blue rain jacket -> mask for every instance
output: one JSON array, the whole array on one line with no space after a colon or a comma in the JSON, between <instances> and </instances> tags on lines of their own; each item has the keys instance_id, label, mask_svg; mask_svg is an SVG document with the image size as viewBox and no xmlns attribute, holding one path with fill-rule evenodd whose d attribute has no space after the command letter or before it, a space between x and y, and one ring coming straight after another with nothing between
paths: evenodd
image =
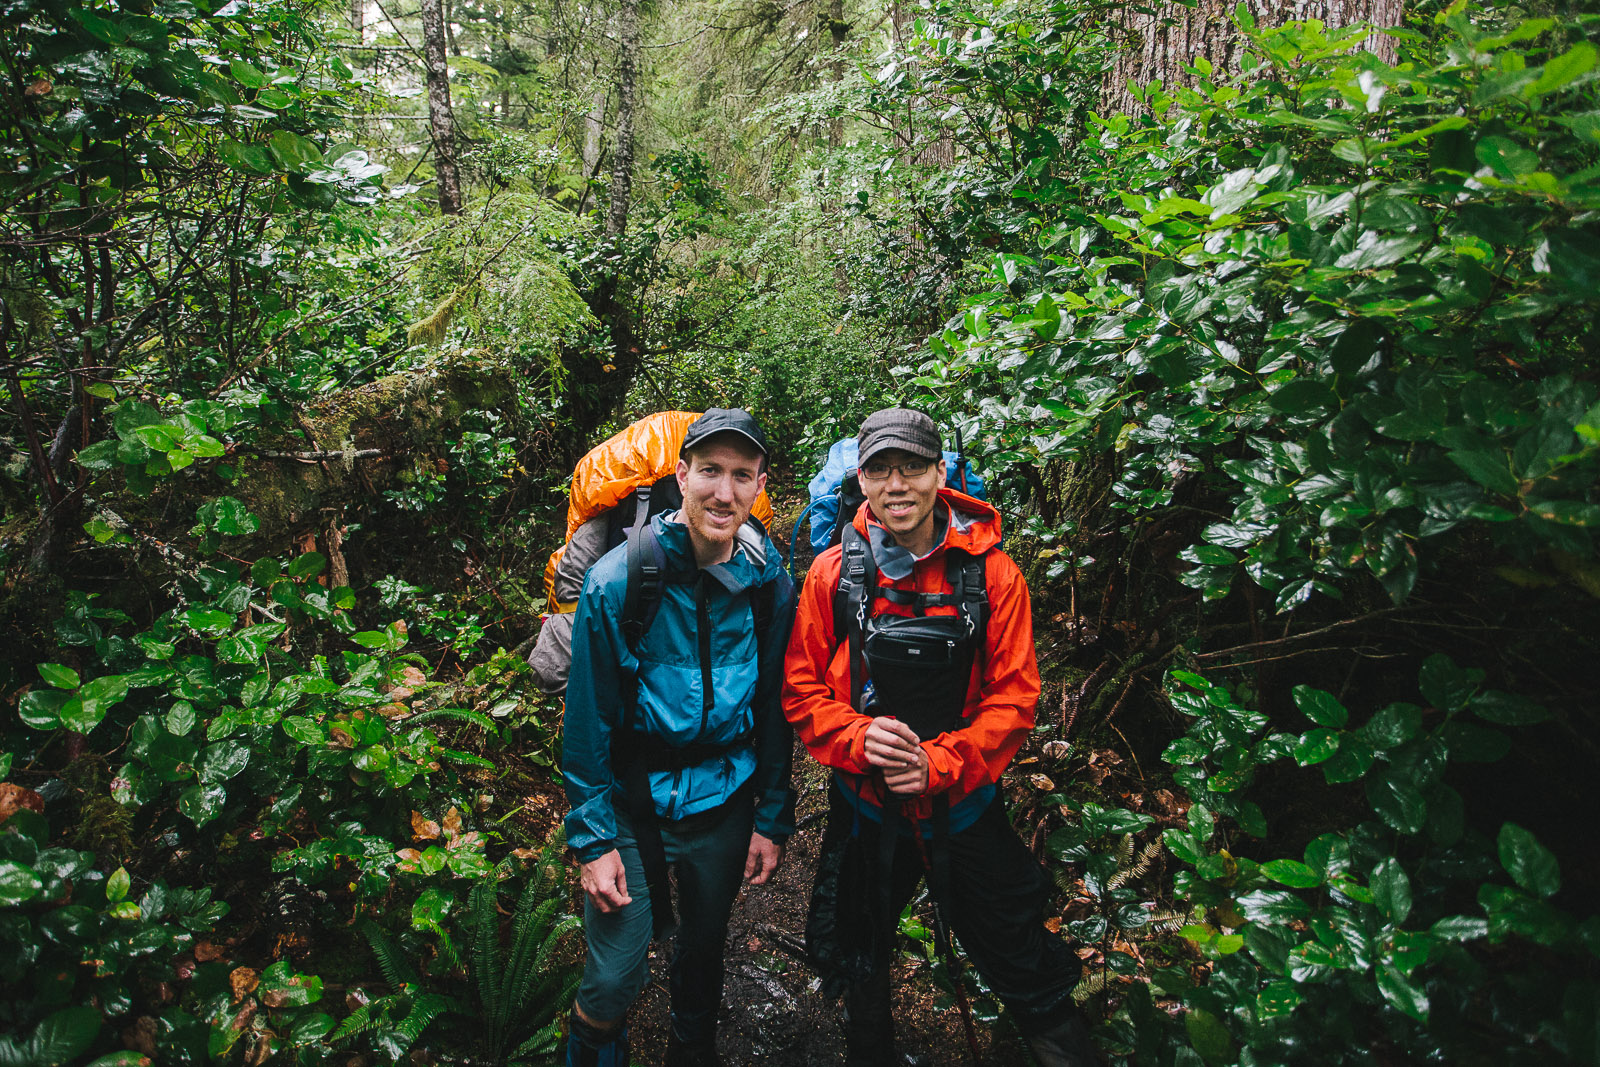
<instances>
[{"instance_id":1,"label":"blue rain jacket","mask_svg":"<svg viewBox=\"0 0 1600 1067\"><path fill-rule=\"evenodd\" d=\"M652 770L648 776L658 816L677 820L721 806L749 780L755 799L755 830L781 843L793 832L794 796L791 787L792 733L779 705L783 662L796 602L795 589L771 540L746 524L731 560L697 572L688 531L672 514L652 519L669 574L657 613L634 656L628 649L620 626L627 581L627 543L610 550L588 571L574 621L571 673L566 692L562 768L570 810L565 822L568 845L587 863L614 848L617 806L627 802L612 763L613 732L621 729L628 691L637 683L636 728L670 746L730 741L753 729L753 742L679 770ZM705 711L696 606L698 583L705 583L709 604L713 705ZM773 615L763 657L759 658L752 605L756 586L776 581ZM687 581L671 580L674 574L694 577Z\"/></svg>"}]
</instances>

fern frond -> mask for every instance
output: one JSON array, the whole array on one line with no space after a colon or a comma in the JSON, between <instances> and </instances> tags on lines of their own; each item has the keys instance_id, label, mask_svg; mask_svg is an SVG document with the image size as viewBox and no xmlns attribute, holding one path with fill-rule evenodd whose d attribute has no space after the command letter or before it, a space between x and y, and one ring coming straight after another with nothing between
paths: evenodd
<instances>
[{"instance_id":1,"label":"fern frond","mask_svg":"<svg viewBox=\"0 0 1600 1067\"><path fill-rule=\"evenodd\" d=\"M438 994L426 994L416 998L411 1009L404 1018L395 1025L394 1033L401 1041L401 1048L407 1048L419 1038L421 1034L433 1020L450 1008L451 1004L450 999Z\"/></svg>"},{"instance_id":2,"label":"fern frond","mask_svg":"<svg viewBox=\"0 0 1600 1067\"><path fill-rule=\"evenodd\" d=\"M444 718L467 722L480 727L491 733L497 733L497 726L491 718L483 713L468 709L453 707L444 707L419 713L407 719L403 725L407 730L433 720Z\"/></svg>"},{"instance_id":3,"label":"fern frond","mask_svg":"<svg viewBox=\"0 0 1600 1067\"><path fill-rule=\"evenodd\" d=\"M346 1018L326 1039L330 1043L338 1043L372 1029L375 1024L371 1012L377 1001L359 1007Z\"/></svg>"},{"instance_id":4,"label":"fern frond","mask_svg":"<svg viewBox=\"0 0 1600 1067\"><path fill-rule=\"evenodd\" d=\"M439 958L444 964L447 971L453 972L462 966L461 957L448 933L440 927L437 931L439 939L437 944Z\"/></svg>"},{"instance_id":5,"label":"fern frond","mask_svg":"<svg viewBox=\"0 0 1600 1067\"><path fill-rule=\"evenodd\" d=\"M552 1022L533 1034L512 1052L511 1059L517 1059L527 1056L543 1056L552 1054L557 1051L562 1034L559 1023Z\"/></svg>"},{"instance_id":6,"label":"fern frond","mask_svg":"<svg viewBox=\"0 0 1600 1067\"><path fill-rule=\"evenodd\" d=\"M1155 934L1165 934L1175 932L1190 922L1189 912L1182 910L1172 909L1153 912L1149 918L1146 929Z\"/></svg>"},{"instance_id":7,"label":"fern frond","mask_svg":"<svg viewBox=\"0 0 1600 1067\"><path fill-rule=\"evenodd\" d=\"M1112 981L1111 971L1104 969L1100 969L1082 979L1074 988L1071 995L1074 1001L1080 1005L1086 1002L1088 998L1106 989Z\"/></svg>"},{"instance_id":8,"label":"fern frond","mask_svg":"<svg viewBox=\"0 0 1600 1067\"><path fill-rule=\"evenodd\" d=\"M503 1005L500 1001L499 977L501 968L498 923L496 908L497 887L490 878L480 880L473 888L469 901L474 923L473 963L480 1002L492 1047L498 1044L499 1031L503 1021Z\"/></svg>"},{"instance_id":9,"label":"fern frond","mask_svg":"<svg viewBox=\"0 0 1600 1067\"><path fill-rule=\"evenodd\" d=\"M363 925L363 931L378 962L381 972L392 989L398 990L405 985L418 983L419 979L411 963L391 938L372 920L367 920Z\"/></svg>"},{"instance_id":10,"label":"fern frond","mask_svg":"<svg viewBox=\"0 0 1600 1067\"><path fill-rule=\"evenodd\" d=\"M1116 889L1143 876L1149 869L1154 859L1164 848L1162 841L1158 839L1148 843L1139 853L1136 860L1130 856L1131 862L1124 861L1119 865L1119 869L1107 881L1107 889ZM1131 848L1132 840L1130 835L1126 840Z\"/></svg>"},{"instance_id":11,"label":"fern frond","mask_svg":"<svg viewBox=\"0 0 1600 1067\"><path fill-rule=\"evenodd\" d=\"M447 758L454 762L471 766L487 769L495 769L495 764L486 758L452 749L441 747L434 752L436 756Z\"/></svg>"}]
</instances>

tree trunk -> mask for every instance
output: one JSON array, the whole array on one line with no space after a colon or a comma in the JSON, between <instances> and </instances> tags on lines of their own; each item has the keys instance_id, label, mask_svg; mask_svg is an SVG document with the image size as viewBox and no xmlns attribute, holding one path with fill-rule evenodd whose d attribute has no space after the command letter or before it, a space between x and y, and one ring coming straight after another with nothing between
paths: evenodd
<instances>
[{"instance_id":1,"label":"tree trunk","mask_svg":"<svg viewBox=\"0 0 1600 1067\"><path fill-rule=\"evenodd\" d=\"M842 52L850 27L844 20L843 0L832 0L827 17L834 53L834 58L831 65L832 80L836 83L843 81L845 73L845 64ZM844 120L842 114L829 119L828 138L829 147L835 149L842 146L844 125Z\"/></svg>"},{"instance_id":2,"label":"tree trunk","mask_svg":"<svg viewBox=\"0 0 1600 1067\"><path fill-rule=\"evenodd\" d=\"M350 28L358 44L365 43L365 16L366 0L349 0L348 7L348 15Z\"/></svg>"},{"instance_id":3,"label":"tree trunk","mask_svg":"<svg viewBox=\"0 0 1600 1067\"><path fill-rule=\"evenodd\" d=\"M1167 87L1195 81L1182 70L1203 56L1219 74L1236 74L1244 40L1230 20L1235 0L1201 0L1191 8L1173 2L1156 14L1142 14L1130 7L1122 9L1121 30L1128 44L1118 56L1107 78L1105 97L1107 111L1133 113L1143 108L1128 87L1130 81L1143 87L1158 79ZM1289 21L1317 19L1332 28L1364 21L1378 27L1399 26L1403 13L1403 0L1245 0L1259 27L1278 27ZM1389 64L1396 60L1396 41L1375 31L1366 39L1365 48Z\"/></svg>"},{"instance_id":4,"label":"tree trunk","mask_svg":"<svg viewBox=\"0 0 1600 1067\"><path fill-rule=\"evenodd\" d=\"M607 92L603 88L594 90L591 102L591 107L584 119L584 133L581 155L585 181L592 181L598 173L602 150L602 140Z\"/></svg>"},{"instance_id":5,"label":"tree trunk","mask_svg":"<svg viewBox=\"0 0 1600 1067\"><path fill-rule=\"evenodd\" d=\"M623 0L617 15L619 58L617 74L618 104L615 140L613 145L609 208L606 225L606 234L613 238L625 233L629 214L633 158L633 128L636 108L640 35L638 0Z\"/></svg>"},{"instance_id":6,"label":"tree trunk","mask_svg":"<svg viewBox=\"0 0 1600 1067\"><path fill-rule=\"evenodd\" d=\"M446 52L445 31L441 0L421 0L421 16L426 84L440 208L442 214L452 215L461 213L462 199Z\"/></svg>"}]
</instances>

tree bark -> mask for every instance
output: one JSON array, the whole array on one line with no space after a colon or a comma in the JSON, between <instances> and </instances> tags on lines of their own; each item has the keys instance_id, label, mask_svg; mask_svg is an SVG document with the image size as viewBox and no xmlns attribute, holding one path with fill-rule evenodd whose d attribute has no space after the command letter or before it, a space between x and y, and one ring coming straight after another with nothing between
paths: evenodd
<instances>
[{"instance_id":1,"label":"tree bark","mask_svg":"<svg viewBox=\"0 0 1600 1067\"><path fill-rule=\"evenodd\" d=\"M834 52L834 57L831 66L832 79L836 84L843 81L845 73L845 65L843 51L850 27L844 20L843 0L831 0L827 20ZM829 120L828 135L829 147L835 149L842 146L844 125L843 115L836 115Z\"/></svg>"},{"instance_id":2,"label":"tree bark","mask_svg":"<svg viewBox=\"0 0 1600 1067\"><path fill-rule=\"evenodd\" d=\"M584 135L581 151L584 179L591 182L598 173L601 159L605 108L608 94L604 88L595 90L591 99L591 107L584 119Z\"/></svg>"},{"instance_id":3,"label":"tree bark","mask_svg":"<svg viewBox=\"0 0 1600 1067\"><path fill-rule=\"evenodd\" d=\"M349 0L348 7L348 15L350 28L358 44L365 44L365 14L366 0Z\"/></svg>"},{"instance_id":4,"label":"tree bark","mask_svg":"<svg viewBox=\"0 0 1600 1067\"><path fill-rule=\"evenodd\" d=\"M444 22L441 0L421 0L421 16L426 85L429 107L430 128L434 152L440 211L447 215L460 214L462 199L449 80Z\"/></svg>"},{"instance_id":5,"label":"tree bark","mask_svg":"<svg viewBox=\"0 0 1600 1067\"><path fill-rule=\"evenodd\" d=\"M612 154L610 197L606 226L607 235L614 238L625 233L629 214L634 147L633 140L637 93L640 36L638 0L624 0L619 9L617 17L619 56L617 76L618 102L616 130Z\"/></svg>"},{"instance_id":6,"label":"tree bark","mask_svg":"<svg viewBox=\"0 0 1600 1067\"><path fill-rule=\"evenodd\" d=\"M1143 110L1127 83L1145 86L1158 79L1166 86L1195 83L1183 70L1198 58L1206 58L1219 73L1237 74L1245 40L1230 20L1236 0L1201 0L1192 8L1171 2L1156 14L1142 14L1124 7L1121 18L1121 31L1129 45L1119 54L1107 78L1104 97L1107 111L1131 113ZM1361 21L1380 27L1397 27L1403 17L1403 0L1245 0L1259 27L1278 27L1290 21L1317 19L1330 27L1340 27ZM1395 62L1397 54L1395 40L1375 31L1366 39L1365 48L1387 63Z\"/></svg>"}]
</instances>

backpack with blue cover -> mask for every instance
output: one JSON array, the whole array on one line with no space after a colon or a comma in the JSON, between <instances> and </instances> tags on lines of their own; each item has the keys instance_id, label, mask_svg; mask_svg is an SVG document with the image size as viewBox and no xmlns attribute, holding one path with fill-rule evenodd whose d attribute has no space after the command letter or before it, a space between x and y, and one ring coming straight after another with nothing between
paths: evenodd
<instances>
[{"instance_id":1,"label":"backpack with blue cover","mask_svg":"<svg viewBox=\"0 0 1600 1067\"><path fill-rule=\"evenodd\" d=\"M810 521L809 541L814 554L819 554L840 541L843 530L853 519L864 499L857 476L858 458L858 442L856 437L846 437L832 444L822 467L808 484L809 504L795 523L789 546L789 561L793 561L793 548L803 524ZM946 450L943 454L947 467L945 486L980 500L987 500L984 479L969 463L962 453L960 435L958 431L955 451Z\"/></svg>"}]
</instances>

